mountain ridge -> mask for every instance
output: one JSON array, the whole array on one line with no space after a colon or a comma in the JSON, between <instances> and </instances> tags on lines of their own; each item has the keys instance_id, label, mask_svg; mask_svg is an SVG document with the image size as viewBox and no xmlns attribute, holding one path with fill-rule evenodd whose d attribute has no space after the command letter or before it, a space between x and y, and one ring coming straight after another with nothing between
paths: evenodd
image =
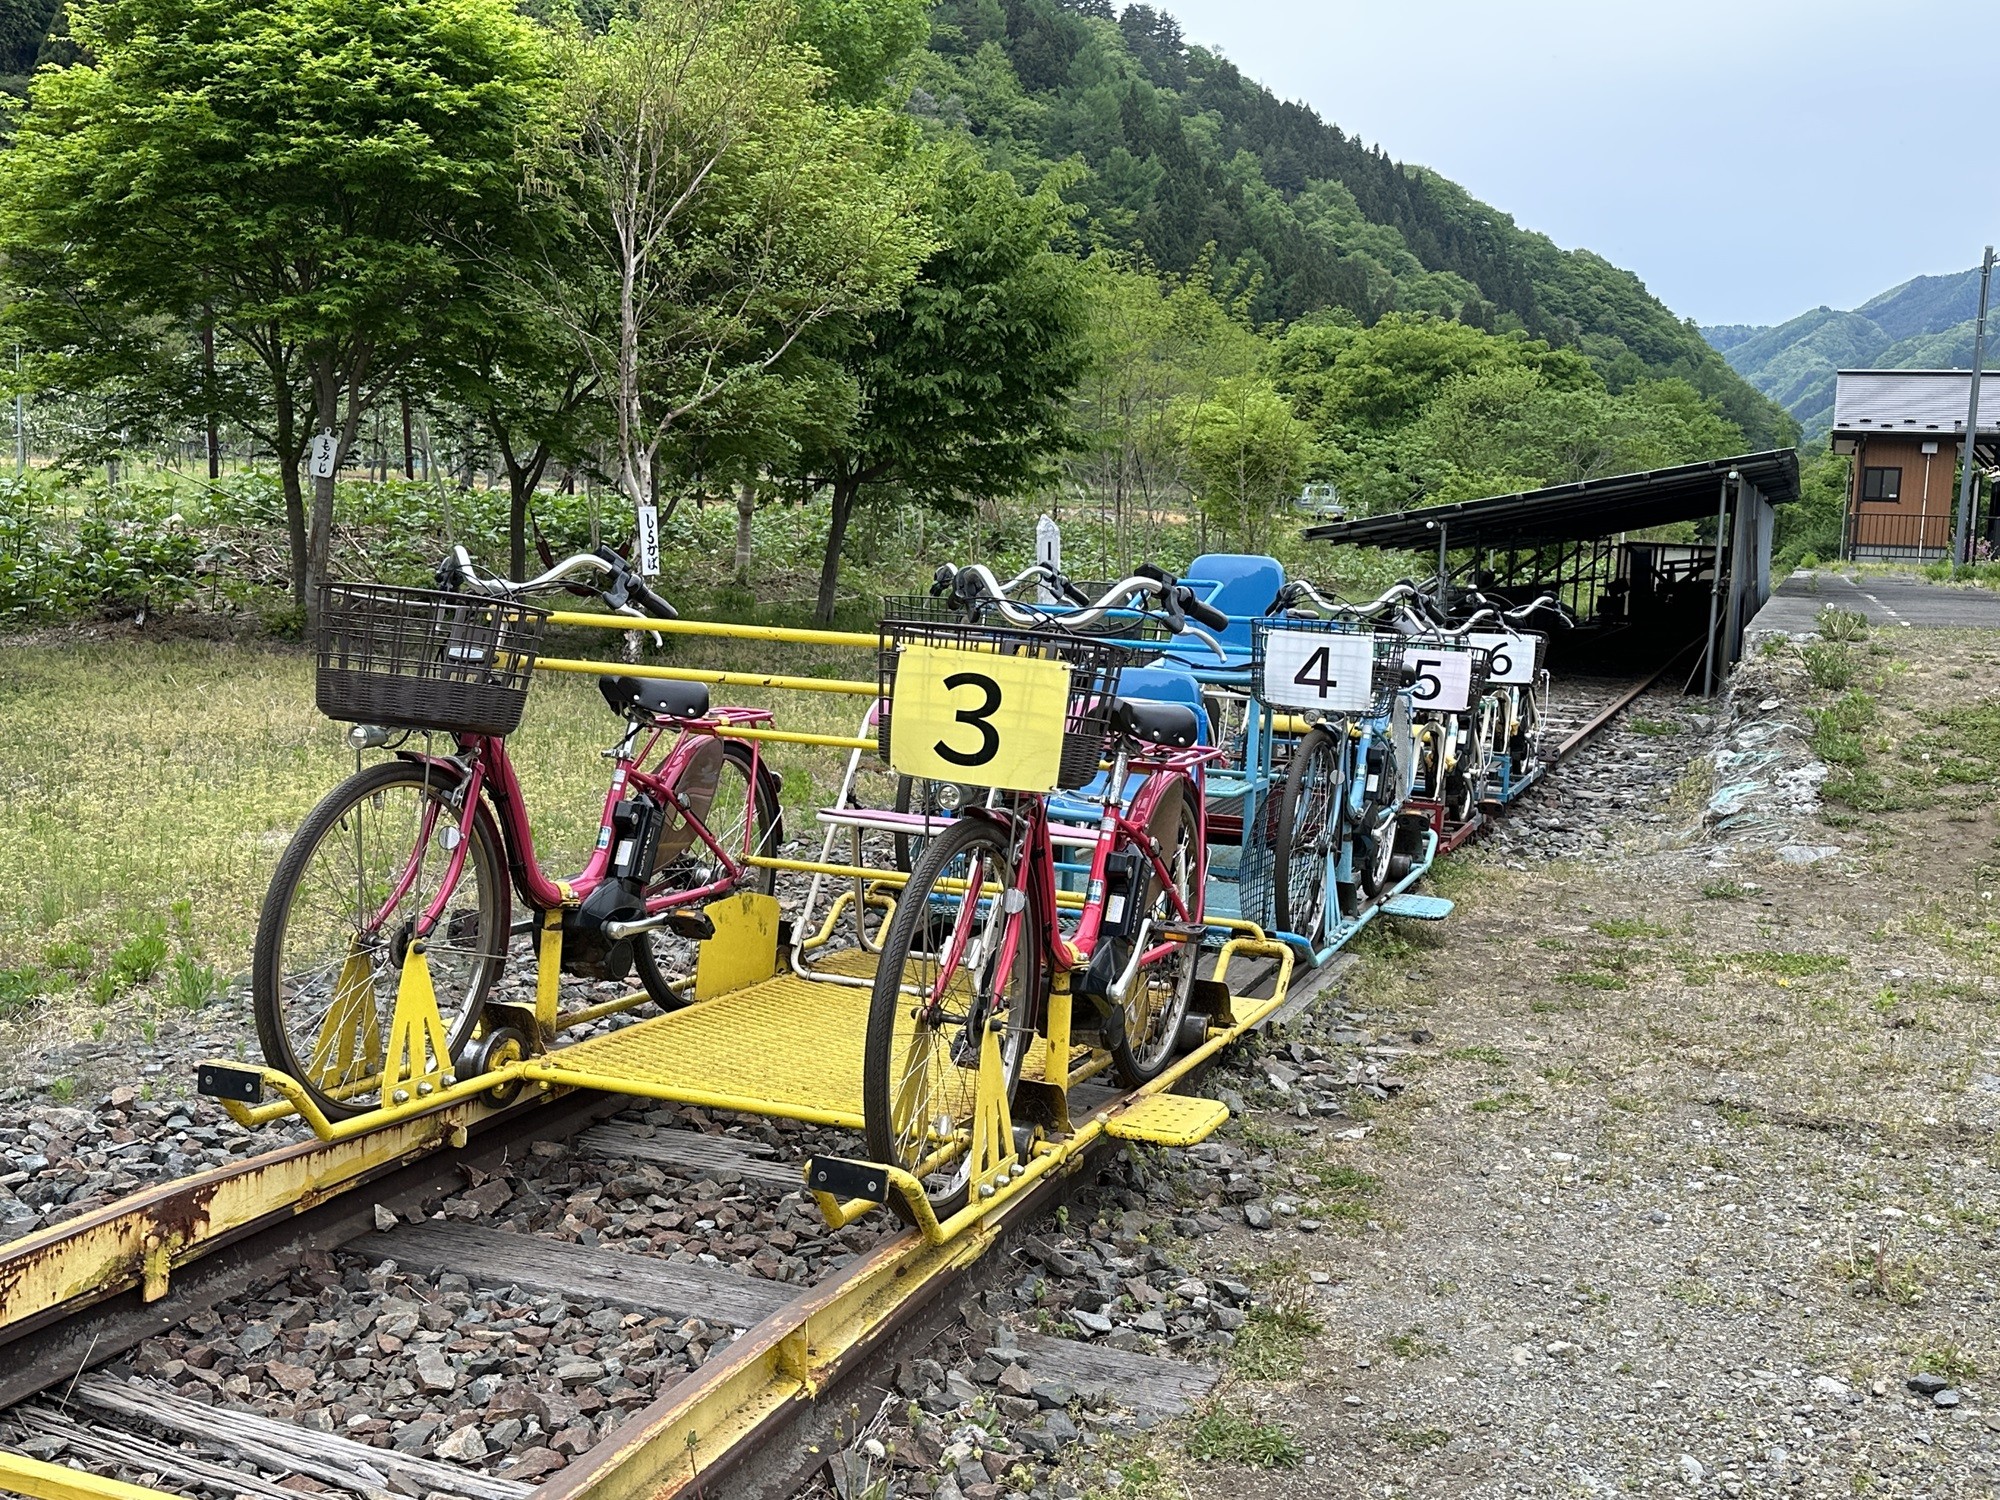
<instances>
[{"instance_id":1,"label":"mountain ridge","mask_svg":"<svg viewBox=\"0 0 2000 1500\"><path fill-rule=\"evenodd\" d=\"M1846 312L1822 305L1777 325L1716 325L1700 331L1734 371L1795 417L1807 438L1821 437L1831 426L1835 374L1841 368L1970 368L1980 275L1977 267L1963 272L1915 276Z\"/></svg>"}]
</instances>

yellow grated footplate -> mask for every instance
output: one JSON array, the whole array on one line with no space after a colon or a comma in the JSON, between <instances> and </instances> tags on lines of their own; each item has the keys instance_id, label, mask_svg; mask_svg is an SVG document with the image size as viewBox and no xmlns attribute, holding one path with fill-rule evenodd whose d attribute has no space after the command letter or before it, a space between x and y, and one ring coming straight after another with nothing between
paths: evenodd
<instances>
[{"instance_id":1,"label":"yellow grated footplate","mask_svg":"<svg viewBox=\"0 0 2000 1500\"><path fill-rule=\"evenodd\" d=\"M590 1088L857 1129L863 1126L862 1072L870 989L780 975L712 999L553 1051L537 1065L534 1075ZM828 956L817 968L865 977L873 974L874 956L856 950ZM1036 1037L1023 1069L1027 1076L1039 1076L1045 1042Z\"/></svg>"},{"instance_id":2,"label":"yellow grated footplate","mask_svg":"<svg viewBox=\"0 0 2000 1500\"><path fill-rule=\"evenodd\" d=\"M1190 1146L1207 1138L1229 1118L1229 1108L1219 1101L1200 1097L1162 1093L1150 1096L1127 1109L1111 1115L1106 1123L1107 1133L1115 1138L1176 1147Z\"/></svg>"}]
</instances>

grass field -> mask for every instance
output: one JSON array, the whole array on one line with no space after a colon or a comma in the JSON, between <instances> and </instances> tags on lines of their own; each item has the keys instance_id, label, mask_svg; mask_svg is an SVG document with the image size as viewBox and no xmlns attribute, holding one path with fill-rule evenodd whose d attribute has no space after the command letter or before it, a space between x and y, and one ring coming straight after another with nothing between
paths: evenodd
<instances>
[{"instance_id":1,"label":"grass field","mask_svg":"<svg viewBox=\"0 0 2000 1500\"><path fill-rule=\"evenodd\" d=\"M42 999L81 996L103 1006L135 999L194 1007L248 972L258 906L291 832L319 798L356 764L335 726L313 708L311 660L304 652L229 642L154 639L124 630L0 644L0 937L0 1015L19 1015ZM615 742L617 726L590 677L544 672L536 677L522 728L510 743L528 796L540 857L553 874L576 869L589 846L609 770L599 753ZM865 651L684 641L669 643L667 662L826 677L872 677L873 658ZM867 703L861 697L715 688L714 702L773 705L784 727L852 734ZM788 831L808 833L814 796L829 794L839 773L839 752L777 746L771 758L783 775ZM618 636L576 631L549 653L601 657L615 652Z\"/></svg>"}]
</instances>

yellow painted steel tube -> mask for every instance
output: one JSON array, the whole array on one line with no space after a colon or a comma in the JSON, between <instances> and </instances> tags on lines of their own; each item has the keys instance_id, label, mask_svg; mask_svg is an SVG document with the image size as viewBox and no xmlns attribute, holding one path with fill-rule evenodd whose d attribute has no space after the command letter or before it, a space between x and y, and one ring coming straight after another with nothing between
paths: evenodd
<instances>
[{"instance_id":1,"label":"yellow painted steel tube","mask_svg":"<svg viewBox=\"0 0 2000 1500\"><path fill-rule=\"evenodd\" d=\"M626 631L652 631L656 633L875 649L881 644L877 634L683 619L665 620L575 611L552 611L549 616L549 623Z\"/></svg>"},{"instance_id":2,"label":"yellow painted steel tube","mask_svg":"<svg viewBox=\"0 0 2000 1500\"><path fill-rule=\"evenodd\" d=\"M671 1086L651 1086L647 1080L629 1074L611 1075L564 1067L555 1062L538 1060L517 1065L523 1077L539 1083L589 1089L610 1094L629 1094L691 1105L699 1108L728 1110L764 1116L777 1114L806 1123L853 1129L861 1129L865 1122L860 1115L838 1110L804 1109L775 1110L768 1099Z\"/></svg>"},{"instance_id":3,"label":"yellow painted steel tube","mask_svg":"<svg viewBox=\"0 0 2000 1500\"><path fill-rule=\"evenodd\" d=\"M592 675L621 675L734 686L831 693L873 697L879 694L879 684L872 680L829 679L773 674L755 674L691 668L672 668L641 664L625 664L566 658L543 657L536 660L536 669Z\"/></svg>"},{"instance_id":4,"label":"yellow painted steel tube","mask_svg":"<svg viewBox=\"0 0 2000 1500\"><path fill-rule=\"evenodd\" d=\"M722 732L726 738L756 740L873 752L880 748L877 739L796 731L731 726Z\"/></svg>"},{"instance_id":5,"label":"yellow painted steel tube","mask_svg":"<svg viewBox=\"0 0 2000 1500\"><path fill-rule=\"evenodd\" d=\"M175 1495L32 1458L15 1452L0 1450L0 1489L42 1500L179 1500Z\"/></svg>"}]
</instances>

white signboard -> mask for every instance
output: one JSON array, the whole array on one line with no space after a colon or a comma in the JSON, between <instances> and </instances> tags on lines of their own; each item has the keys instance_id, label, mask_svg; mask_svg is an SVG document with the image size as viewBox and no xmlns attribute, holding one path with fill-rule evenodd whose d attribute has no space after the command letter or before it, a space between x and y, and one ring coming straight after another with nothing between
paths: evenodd
<instances>
[{"instance_id":1,"label":"white signboard","mask_svg":"<svg viewBox=\"0 0 2000 1500\"><path fill-rule=\"evenodd\" d=\"M651 504L642 504L637 507L637 526L635 544L637 571L644 577L658 576L660 572L660 545L658 510Z\"/></svg>"},{"instance_id":2,"label":"white signboard","mask_svg":"<svg viewBox=\"0 0 2000 1500\"><path fill-rule=\"evenodd\" d=\"M1286 708L1317 709L1331 713L1363 712L1371 708L1374 640L1371 634L1275 629L1264 635L1264 657L1260 696L1265 703Z\"/></svg>"},{"instance_id":3,"label":"white signboard","mask_svg":"<svg viewBox=\"0 0 2000 1500\"><path fill-rule=\"evenodd\" d=\"M309 447L309 473L314 479L334 477L336 471L338 438L333 432L320 432L312 438Z\"/></svg>"},{"instance_id":4,"label":"white signboard","mask_svg":"<svg viewBox=\"0 0 2000 1500\"><path fill-rule=\"evenodd\" d=\"M1470 708L1471 699L1472 656L1469 651L1432 648L1420 644L1407 649L1403 659L1405 670L1415 676L1411 696L1413 709L1458 714Z\"/></svg>"},{"instance_id":5,"label":"white signboard","mask_svg":"<svg viewBox=\"0 0 2000 1500\"><path fill-rule=\"evenodd\" d=\"M1057 571L1061 572L1062 558L1060 527L1054 519L1045 514L1039 517L1036 527L1036 562ZM1060 603L1054 590L1045 583L1038 585L1037 600L1043 604Z\"/></svg>"},{"instance_id":6,"label":"white signboard","mask_svg":"<svg viewBox=\"0 0 2000 1500\"><path fill-rule=\"evenodd\" d=\"M1467 637L1468 643L1491 653L1488 670L1488 682L1495 685L1526 685L1532 682L1537 644L1533 638L1508 632L1483 633L1475 632Z\"/></svg>"}]
</instances>

